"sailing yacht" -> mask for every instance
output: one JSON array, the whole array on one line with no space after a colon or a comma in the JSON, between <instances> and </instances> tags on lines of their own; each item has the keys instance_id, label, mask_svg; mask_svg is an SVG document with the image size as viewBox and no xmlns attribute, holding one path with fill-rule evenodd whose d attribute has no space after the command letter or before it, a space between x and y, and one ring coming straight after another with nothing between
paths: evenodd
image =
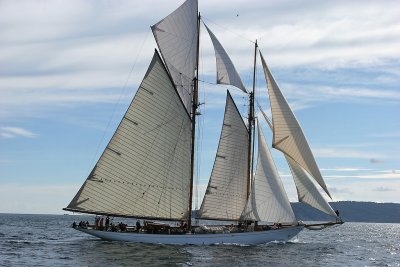
<instances>
[{"instance_id":1,"label":"sailing yacht","mask_svg":"<svg viewBox=\"0 0 400 267\"><path fill-rule=\"evenodd\" d=\"M194 170L195 166L196 118L199 106L198 99L199 34L201 23L197 0L187 0L175 11L151 27L158 46L145 75L132 101L104 151L80 189L65 210L74 212L117 217L133 218L145 220L144 227L128 227L122 230L115 227L104 229L94 226L74 227L78 230L103 239L149 243L206 245L219 243L255 245L275 241L289 241L307 226L296 219L261 128L255 117L255 77L258 47L255 41L253 83L252 91L247 90L226 51L211 30L205 26L214 46L217 66L217 84L232 85L250 97L248 119L245 123L229 91L227 93L223 124L212 173L200 208L195 214L192 209ZM336 218L335 213L320 192L319 187L330 197L329 193L301 128L260 53L261 60L268 88L272 117L272 123L259 106L261 112L269 124L273 133L272 147L284 153L294 178L299 200ZM254 140L256 129L258 139L257 162L255 158ZM199 220L203 222L216 221L209 224L195 224ZM329 226L335 222L326 222Z\"/></svg>"}]
</instances>

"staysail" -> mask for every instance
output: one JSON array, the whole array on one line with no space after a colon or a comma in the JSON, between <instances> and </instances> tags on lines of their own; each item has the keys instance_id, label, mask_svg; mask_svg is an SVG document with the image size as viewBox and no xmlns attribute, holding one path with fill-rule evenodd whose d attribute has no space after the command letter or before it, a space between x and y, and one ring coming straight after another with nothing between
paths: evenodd
<instances>
[{"instance_id":1,"label":"staysail","mask_svg":"<svg viewBox=\"0 0 400 267\"><path fill-rule=\"evenodd\" d=\"M204 219L235 220L239 219L245 207L247 200L247 184L248 156L246 152L248 148L248 131L234 102L228 90L223 124L218 148L211 176L199 213L199 218Z\"/></svg>"},{"instance_id":2,"label":"staysail","mask_svg":"<svg viewBox=\"0 0 400 267\"><path fill-rule=\"evenodd\" d=\"M289 157L285 155L287 161L291 170L295 183L298 195L299 201L307 204L329 215L337 217L337 215L329 204L323 197L317 188L309 177L309 174L300 166L293 160Z\"/></svg>"},{"instance_id":3,"label":"staysail","mask_svg":"<svg viewBox=\"0 0 400 267\"><path fill-rule=\"evenodd\" d=\"M266 142L261 128L258 123L258 158L255 176L253 180L252 188L249 200L243 217L259 221L279 223L292 223L296 221L296 219L279 175Z\"/></svg>"},{"instance_id":4,"label":"staysail","mask_svg":"<svg viewBox=\"0 0 400 267\"><path fill-rule=\"evenodd\" d=\"M285 155L285 158L290 168L293 178L294 179L299 201L309 205L329 215L336 216L333 210L329 204L324 198L319 191L309 176L308 172L303 169L302 167L289 157ZM269 119L261 107L259 107L262 114L272 131L273 127Z\"/></svg>"},{"instance_id":5,"label":"staysail","mask_svg":"<svg viewBox=\"0 0 400 267\"><path fill-rule=\"evenodd\" d=\"M261 53L260 54L265 75L267 82L272 115L273 127L273 147L281 151L296 162L308 172L324 190L330 197L330 194L325 183L303 132L296 118L268 68Z\"/></svg>"},{"instance_id":6,"label":"staysail","mask_svg":"<svg viewBox=\"0 0 400 267\"><path fill-rule=\"evenodd\" d=\"M197 43L197 37L198 33L197 20L198 5L197 0L187 0L177 9L169 15L151 27L158 46L162 56L171 75L181 98L185 105L186 109L190 112L192 108L192 97L196 65Z\"/></svg>"},{"instance_id":7,"label":"staysail","mask_svg":"<svg viewBox=\"0 0 400 267\"><path fill-rule=\"evenodd\" d=\"M191 127L191 121L189 115L184 106L158 53L156 51L149 68L132 102L112 138L89 176L66 210L85 213L144 218L152 218L168 220L176 220L188 217L188 205L190 181Z\"/></svg>"},{"instance_id":8,"label":"staysail","mask_svg":"<svg viewBox=\"0 0 400 267\"><path fill-rule=\"evenodd\" d=\"M245 92L247 92L245 87L242 82L239 75L234 66L230 58L219 41L209 28L205 25L213 44L215 53L217 70L217 84L221 84L232 85L240 89Z\"/></svg>"}]
</instances>

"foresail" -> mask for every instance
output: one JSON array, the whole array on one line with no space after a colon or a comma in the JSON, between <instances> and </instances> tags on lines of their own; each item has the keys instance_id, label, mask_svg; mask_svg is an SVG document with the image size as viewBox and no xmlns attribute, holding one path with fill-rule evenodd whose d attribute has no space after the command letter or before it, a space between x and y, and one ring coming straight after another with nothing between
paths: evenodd
<instances>
[{"instance_id":1,"label":"foresail","mask_svg":"<svg viewBox=\"0 0 400 267\"><path fill-rule=\"evenodd\" d=\"M213 44L216 58L217 74L217 84L221 84L232 85L246 92L247 92L241 80L239 75L234 66L231 60L221 44L216 37L209 28L205 25Z\"/></svg>"},{"instance_id":2,"label":"foresail","mask_svg":"<svg viewBox=\"0 0 400 267\"><path fill-rule=\"evenodd\" d=\"M291 109L268 68L261 53L260 54L262 61L264 72L267 82L272 115L273 127L273 147L283 152L287 156L291 158L306 170L326 192L330 197L330 194L323 179L307 141L301 128Z\"/></svg>"},{"instance_id":3,"label":"foresail","mask_svg":"<svg viewBox=\"0 0 400 267\"><path fill-rule=\"evenodd\" d=\"M198 23L197 16L198 4L197 0L187 0L176 10L159 22L151 27L160 51L185 106L190 114L192 103L192 97L196 65L197 43L198 28L197 23Z\"/></svg>"},{"instance_id":4,"label":"foresail","mask_svg":"<svg viewBox=\"0 0 400 267\"><path fill-rule=\"evenodd\" d=\"M249 201L248 202L244 216L245 217L259 221L279 223L292 223L296 221L296 219L291 206L282 182L280 178L262 131L260 126L258 124L258 158L256 172L253 181L252 189Z\"/></svg>"},{"instance_id":5,"label":"foresail","mask_svg":"<svg viewBox=\"0 0 400 267\"><path fill-rule=\"evenodd\" d=\"M295 183L298 195L299 201L307 204L329 215L337 217L334 211L318 190L316 186L309 177L308 173L300 166L293 160L289 157L285 155L287 161L291 170Z\"/></svg>"},{"instance_id":6,"label":"foresail","mask_svg":"<svg viewBox=\"0 0 400 267\"><path fill-rule=\"evenodd\" d=\"M82 187L66 209L71 211L145 218L156 218L168 220L186 218L189 204L191 137L191 120L167 72L159 55L156 51L149 68L133 100L116 131L96 165Z\"/></svg>"},{"instance_id":7,"label":"foresail","mask_svg":"<svg viewBox=\"0 0 400 267\"><path fill-rule=\"evenodd\" d=\"M223 125L218 148L211 176L199 213L199 218L206 219L235 220L239 219L245 207L247 199L247 186L248 168L247 164L248 136L248 131L232 98L228 90Z\"/></svg>"}]
</instances>

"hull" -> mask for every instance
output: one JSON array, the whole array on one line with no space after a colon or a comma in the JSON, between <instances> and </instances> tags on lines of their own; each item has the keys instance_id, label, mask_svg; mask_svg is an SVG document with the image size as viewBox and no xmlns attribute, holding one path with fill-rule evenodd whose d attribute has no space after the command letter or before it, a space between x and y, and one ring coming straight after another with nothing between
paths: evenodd
<instances>
[{"instance_id":1,"label":"hull","mask_svg":"<svg viewBox=\"0 0 400 267\"><path fill-rule=\"evenodd\" d=\"M273 230L250 232L214 234L178 234L180 235L172 234L159 234L137 233L113 232L90 229L76 228L80 231L105 240L116 241L123 241L143 243L158 244L183 245L201 245L224 244L254 245L263 244L274 241L288 241L295 237L305 226L294 226L292 227L287 227Z\"/></svg>"}]
</instances>

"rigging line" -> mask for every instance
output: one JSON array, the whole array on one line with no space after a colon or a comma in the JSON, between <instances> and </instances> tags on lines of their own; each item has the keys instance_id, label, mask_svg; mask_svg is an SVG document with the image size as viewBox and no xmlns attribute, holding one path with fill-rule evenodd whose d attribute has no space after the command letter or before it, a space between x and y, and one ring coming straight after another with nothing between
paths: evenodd
<instances>
[{"instance_id":1,"label":"rigging line","mask_svg":"<svg viewBox=\"0 0 400 267\"><path fill-rule=\"evenodd\" d=\"M197 160L196 169L196 192L195 205L195 209L198 209L199 195L199 181L200 173L201 159L200 154L201 156L201 152L203 137L203 133L202 129L203 125L203 118L200 120L198 120L197 135L198 136L196 150L196 156Z\"/></svg>"},{"instance_id":2,"label":"rigging line","mask_svg":"<svg viewBox=\"0 0 400 267\"><path fill-rule=\"evenodd\" d=\"M113 110L111 114L105 129L104 130L102 136L99 141L95 152L91 161L93 163L88 166L93 166L97 153L98 154L100 147L103 142L105 138L106 133L108 130L115 115L117 107L120 103L122 99L122 98L126 93L126 91L127 85L136 66L140 55L142 54L142 51L144 46L147 41L150 31L149 29L140 47L132 65L128 75L122 87L121 92L116 103L114 105Z\"/></svg>"},{"instance_id":3,"label":"rigging line","mask_svg":"<svg viewBox=\"0 0 400 267\"><path fill-rule=\"evenodd\" d=\"M206 84L215 85L219 85L217 83L209 82L204 80L198 79L198 81Z\"/></svg>"},{"instance_id":4,"label":"rigging line","mask_svg":"<svg viewBox=\"0 0 400 267\"><path fill-rule=\"evenodd\" d=\"M196 169L197 167L196 174L196 193L195 208L198 209L199 199L199 181L201 173L201 167L200 169L202 158L202 156L201 158L204 136L204 116L200 116L198 120L197 135L198 136L197 141L196 155L197 159L197 164ZM205 114L205 105L200 105L199 108L200 113ZM205 103L205 92L206 91L202 90L203 95L202 98L202 102Z\"/></svg>"},{"instance_id":5,"label":"rigging line","mask_svg":"<svg viewBox=\"0 0 400 267\"><path fill-rule=\"evenodd\" d=\"M200 146L199 144L200 150L199 148L197 157L198 161L198 173L197 182L197 186L198 188L200 183L201 177L201 170L200 165L201 167L202 152L201 148L203 147L204 135L204 120L206 112L207 95L204 88L204 84L201 86L199 86L199 93L201 87L202 96L202 100L203 101L199 102L203 104L199 105L199 110L203 116L200 117L199 124L201 123L201 127L200 128L200 124L198 128L201 129L199 136ZM199 69L198 81L202 82L199 78L201 73L202 77L204 74L204 68L203 51L203 47L200 47L200 56L201 60L199 60L200 64ZM197 201L199 201L199 190L197 187ZM198 204L197 202L197 206L196 209L199 209Z\"/></svg>"},{"instance_id":6,"label":"rigging line","mask_svg":"<svg viewBox=\"0 0 400 267\"><path fill-rule=\"evenodd\" d=\"M253 44L255 44L255 42L251 40L251 39L244 36L232 30L228 27L221 25L206 17L202 16L201 20L202 18L203 23L205 23L203 19L204 18L211 23L225 30L226 31L230 32L238 37L247 41Z\"/></svg>"},{"instance_id":7,"label":"rigging line","mask_svg":"<svg viewBox=\"0 0 400 267\"><path fill-rule=\"evenodd\" d=\"M181 123L178 139L176 141L174 146L172 150L172 154L170 151L170 156L167 163L163 163L168 166L166 166L163 173L162 174L166 177L171 173L172 165L174 163L172 163L175 158L177 153L177 149L178 145L182 139L181 140L181 135L183 134L185 129L184 120L182 120ZM163 196L166 190L164 188L161 193L159 197L158 203L160 203ZM165 179L163 185L167 188L165 185L169 182L168 179ZM159 205L157 211L157 212L160 207ZM172 195L173 194L170 194L170 198Z\"/></svg>"},{"instance_id":8,"label":"rigging line","mask_svg":"<svg viewBox=\"0 0 400 267\"><path fill-rule=\"evenodd\" d=\"M233 89L238 90L242 92L244 92L241 89L233 85L224 84L220 84L212 82L210 82L203 80L199 79L198 81L204 84L207 84L216 86L220 86L225 89L229 89L229 90L233 88ZM246 93L248 93L247 90Z\"/></svg>"},{"instance_id":9,"label":"rigging line","mask_svg":"<svg viewBox=\"0 0 400 267\"><path fill-rule=\"evenodd\" d=\"M159 127L157 127L150 131L154 131L157 130L157 134L156 132L152 141L151 141L149 146L148 147L149 151L153 149L153 148L156 144L157 140L156 140L161 130L161 126ZM142 164L139 168L138 174L139 173L145 175L145 170L143 170L145 166L145 164ZM150 188L150 186L143 192L143 195L148 193ZM146 153L145 162L146 162L149 156L149 153ZM154 185L155 183L155 181L153 181L149 183L149 185ZM172 102L169 106L170 109L172 105L173 105ZM167 115L166 113L164 116L164 120L167 116ZM175 146L174 150L176 148ZM168 162L171 163L171 162L172 161ZM166 124L165 122L164 124Z\"/></svg>"},{"instance_id":10,"label":"rigging line","mask_svg":"<svg viewBox=\"0 0 400 267\"><path fill-rule=\"evenodd\" d=\"M204 133L204 116L201 116L197 121L198 125L197 129L197 133L198 139L197 137L196 157L197 161L196 168L196 188L195 209L199 211L199 202L200 196L199 187L201 176L201 167L200 169L202 159L201 154L202 156L202 152ZM199 104L198 110L201 114L205 115L205 111L206 95L203 86L201 87L202 95L202 101L203 105ZM202 60L198 59L200 63L197 71L198 73L198 80L199 82L200 72L203 76L204 72L204 61ZM201 46L199 51L201 59L203 58L203 49ZM198 225L198 220L197 215L195 219ZM200 91L200 86L198 86L198 95Z\"/></svg>"}]
</instances>

